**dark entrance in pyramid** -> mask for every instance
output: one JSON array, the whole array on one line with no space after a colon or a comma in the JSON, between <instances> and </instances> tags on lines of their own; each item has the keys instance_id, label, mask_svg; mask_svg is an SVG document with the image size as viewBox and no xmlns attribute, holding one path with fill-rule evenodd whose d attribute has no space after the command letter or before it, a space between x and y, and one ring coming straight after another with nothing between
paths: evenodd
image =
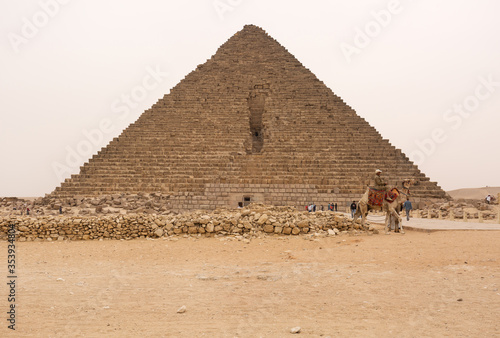
<instances>
[{"instance_id":1,"label":"dark entrance in pyramid","mask_svg":"<svg viewBox=\"0 0 500 338\"><path fill-rule=\"evenodd\" d=\"M237 207L238 203L259 202L276 205L289 205L302 207L311 202L322 206L334 201L340 206L346 206L362 195L376 168L380 168L389 182L395 184L407 178L417 178L420 184L412 190L414 200L446 197L446 193L435 183L430 181L402 152L394 147L319 80L282 46L258 27L249 24L223 44L212 58L189 74L166 95L85 164L78 175L73 175L52 193L53 197L93 196L124 193L159 192L169 197L172 210L211 209L221 206Z\"/></svg>"}]
</instances>

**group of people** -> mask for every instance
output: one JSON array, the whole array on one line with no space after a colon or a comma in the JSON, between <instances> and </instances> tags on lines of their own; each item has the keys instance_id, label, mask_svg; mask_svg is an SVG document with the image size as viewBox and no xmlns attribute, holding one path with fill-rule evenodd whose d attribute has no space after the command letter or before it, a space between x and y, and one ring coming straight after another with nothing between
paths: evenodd
<instances>
[{"instance_id":1,"label":"group of people","mask_svg":"<svg viewBox=\"0 0 500 338\"><path fill-rule=\"evenodd\" d=\"M317 206L313 203L311 203L305 207L306 211L311 212L315 212L317 208ZM337 203L335 203L331 202L333 203L328 204L328 210L333 212L334 211L338 211L337 207L338 209ZM322 204L320 207L321 212L322 211L325 210L324 209Z\"/></svg>"},{"instance_id":2,"label":"group of people","mask_svg":"<svg viewBox=\"0 0 500 338\"><path fill-rule=\"evenodd\" d=\"M29 216L32 210L31 211L30 207L35 208L35 205L24 203L26 204L24 204L20 206L16 204L14 204L13 208L13 212L16 213L20 210L20 215L22 216L24 215ZM43 209L41 212L39 208L35 209L33 209L33 215L36 216L43 215ZM58 210L59 214L63 214L63 209L60 205Z\"/></svg>"},{"instance_id":3,"label":"group of people","mask_svg":"<svg viewBox=\"0 0 500 338\"><path fill-rule=\"evenodd\" d=\"M306 210L309 212L315 212L316 210L316 205L313 203L309 204L307 207L306 205Z\"/></svg>"},{"instance_id":4,"label":"group of people","mask_svg":"<svg viewBox=\"0 0 500 338\"><path fill-rule=\"evenodd\" d=\"M30 215L30 207L26 203L19 207L16 205L13 206L13 211L20 210L20 214L23 215Z\"/></svg>"},{"instance_id":5,"label":"group of people","mask_svg":"<svg viewBox=\"0 0 500 338\"><path fill-rule=\"evenodd\" d=\"M387 190L387 183L381 176L382 172L379 168L375 171L374 184L373 188L379 190ZM412 204L408 196L407 199L402 205L402 210L405 210L407 219L408 221L410 217L410 212L413 208ZM352 201L350 208L351 214L351 218L354 218L355 213L358 208L356 201ZM308 212L316 212L316 206L313 202L305 207ZM332 202L333 203L328 204L328 210L333 211L337 211L338 205ZM323 210L322 205L320 210Z\"/></svg>"}]
</instances>

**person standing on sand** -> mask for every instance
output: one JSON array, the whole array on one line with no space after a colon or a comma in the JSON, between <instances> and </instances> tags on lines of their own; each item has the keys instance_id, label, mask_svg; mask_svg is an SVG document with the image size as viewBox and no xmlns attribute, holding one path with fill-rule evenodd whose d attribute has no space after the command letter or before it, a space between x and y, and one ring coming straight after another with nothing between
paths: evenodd
<instances>
[{"instance_id":1,"label":"person standing on sand","mask_svg":"<svg viewBox=\"0 0 500 338\"><path fill-rule=\"evenodd\" d=\"M412 205L409 199L409 197L407 197L407 199L403 205L403 209L404 208L406 213L407 221L409 221L410 215L410 210L412 210Z\"/></svg>"}]
</instances>

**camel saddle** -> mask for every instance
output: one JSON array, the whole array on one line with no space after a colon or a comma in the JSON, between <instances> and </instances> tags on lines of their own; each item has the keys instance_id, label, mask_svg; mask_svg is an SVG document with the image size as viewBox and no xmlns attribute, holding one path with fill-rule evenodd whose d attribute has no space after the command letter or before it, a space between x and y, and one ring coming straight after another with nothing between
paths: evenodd
<instances>
[{"instance_id":1,"label":"camel saddle","mask_svg":"<svg viewBox=\"0 0 500 338\"><path fill-rule=\"evenodd\" d=\"M390 203L394 202L396 200L400 193L398 189L395 187L388 191L387 192L385 196L385 200L389 202Z\"/></svg>"},{"instance_id":2,"label":"camel saddle","mask_svg":"<svg viewBox=\"0 0 500 338\"><path fill-rule=\"evenodd\" d=\"M385 200L390 203L392 203L398 197L400 193L398 189L397 188L393 188L390 190L386 191L385 189L379 190L370 187L369 189L368 200L368 204L372 206L377 206L382 207L383 203L384 199Z\"/></svg>"}]
</instances>

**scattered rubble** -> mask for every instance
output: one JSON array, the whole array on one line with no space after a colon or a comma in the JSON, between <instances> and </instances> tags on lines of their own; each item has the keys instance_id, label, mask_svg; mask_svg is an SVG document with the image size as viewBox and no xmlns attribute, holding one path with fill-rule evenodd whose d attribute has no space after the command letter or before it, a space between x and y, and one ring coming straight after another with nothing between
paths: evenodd
<instances>
[{"instance_id":1,"label":"scattered rubble","mask_svg":"<svg viewBox=\"0 0 500 338\"><path fill-rule=\"evenodd\" d=\"M488 204L481 200L468 200L458 199L460 200L449 201L441 203L434 203L426 205L423 209L419 211L419 216L422 218L463 219L464 215L469 219L495 220L498 216L498 207L492 204Z\"/></svg>"}]
</instances>

